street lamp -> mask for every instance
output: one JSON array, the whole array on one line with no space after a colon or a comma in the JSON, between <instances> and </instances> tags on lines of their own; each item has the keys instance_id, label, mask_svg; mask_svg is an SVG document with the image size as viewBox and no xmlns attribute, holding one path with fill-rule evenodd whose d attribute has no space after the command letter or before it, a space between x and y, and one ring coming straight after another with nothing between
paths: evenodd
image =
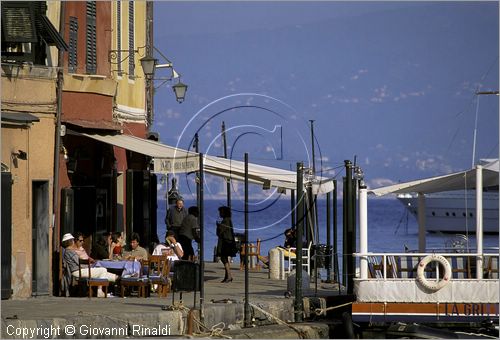
<instances>
[{"instance_id":1,"label":"street lamp","mask_svg":"<svg viewBox=\"0 0 500 340\"><path fill-rule=\"evenodd\" d=\"M149 77L153 77L154 76L155 68L157 64L158 60L148 55L146 55L146 56L140 59L141 65L143 69L144 74Z\"/></svg>"},{"instance_id":2,"label":"street lamp","mask_svg":"<svg viewBox=\"0 0 500 340\"><path fill-rule=\"evenodd\" d=\"M172 86L174 92L176 97L176 100L180 103L182 103L183 102L185 98L185 94L188 86L181 82L179 77L179 79L178 83Z\"/></svg>"}]
</instances>

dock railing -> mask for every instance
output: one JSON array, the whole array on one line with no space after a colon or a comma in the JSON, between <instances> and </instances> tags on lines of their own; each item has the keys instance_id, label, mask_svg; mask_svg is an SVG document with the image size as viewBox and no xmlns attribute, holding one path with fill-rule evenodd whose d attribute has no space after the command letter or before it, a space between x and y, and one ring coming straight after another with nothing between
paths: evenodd
<instances>
[{"instance_id":1,"label":"dock railing","mask_svg":"<svg viewBox=\"0 0 500 340\"><path fill-rule=\"evenodd\" d=\"M379 280L404 279L415 279L417 276L417 269L420 261L426 257L433 254L442 256L448 261L451 267L452 279L469 279L473 280L482 279L499 279L499 253L485 253L481 254L475 253L410 253L406 252L404 253L355 253L356 263L356 277L360 279ZM442 266L432 262L425 267L425 275L430 278L439 278ZM482 270L477 270L477 263L482 263ZM366 266L366 270L362 270L362 266ZM478 278L477 272L482 273Z\"/></svg>"}]
</instances>

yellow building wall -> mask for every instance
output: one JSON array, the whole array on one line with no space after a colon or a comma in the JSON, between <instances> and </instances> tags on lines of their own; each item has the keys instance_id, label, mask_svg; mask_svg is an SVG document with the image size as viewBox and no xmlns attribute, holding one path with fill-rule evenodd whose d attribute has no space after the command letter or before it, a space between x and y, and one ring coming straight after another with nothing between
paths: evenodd
<instances>
[{"instance_id":1,"label":"yellow building wall","mask_svg":"<svg viewBox=\"0 0 500 340\"><path fill-rule=\"evenodd\" d=\"M48 193L49 204L47 217L49 234L49 254L52 254L52 207L55 121L56 95L55 89L57 81L52 76L52 69L34 67L30 69L26 67L19 70L20 78L8 77L2 71L1 88L1 103L2 111L26 112L38 117L40 121L25 127L2 123L1 135L2 163L9 167L13 179L12 192L12 282L13 298L26 298L31 296L32 288L32 181L48 181L49 186ZM17 159L17 163L11 156L12 152L17 152L21 150L27 153L27 160ZM48 264L48 268L52 271L50 255L46 260ZM49 278L49 294L53 288Z\"/></svg>"},{"instance_id":2,"label":"yellow building wall","mask_svg":"<svg viewBox=\"0 0 500 340\"><path fill-rule=\"evenodd\" d=\"M127 52L121 52L122 61L121 66L122 73L120 76L118 70L118 65L112 63L112 76L118 81L118 85L115 106L115 116L119 121L141 123L146 124L145 95L145 77L141 66L140 59L146 55L146 1L123 1L112 3L112 25L113 29L112 38L112 49L118 50L118 39L121 38L121 50L129 50L129 7L132 3L134 7L134 49L139 51L132 56ZM133 57L135 62L135 71L132 78L128 73L128 57ZM121 6L121 30L118 29L118 23L117 16L119 3ZM114 63L120 60L113 60ZM122 33L118 37L118 32Z\"/></svg>"}]
</instances>

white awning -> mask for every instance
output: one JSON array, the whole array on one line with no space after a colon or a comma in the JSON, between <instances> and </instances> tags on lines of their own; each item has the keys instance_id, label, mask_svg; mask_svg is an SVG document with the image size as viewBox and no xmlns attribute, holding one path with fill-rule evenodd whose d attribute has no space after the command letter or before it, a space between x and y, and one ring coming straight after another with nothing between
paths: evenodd
<instances>
[{"instance_id":1,"label":"white awning","mask_svg":"<svg viewBox=\"0 0 500 340\"><path fill-rule=\"evenodd\" d=\"M297 190L296 181L297 177L296 172L278 168L249 163L248 168L249 178L249 182L257 184L261 184L264 188L275 187L291 190ZM244 162L235 160L221 158L207 155L204 159L204 169L207 173L223 177L233 180L244 181ZM325 194L334 190L333 180L322 177L311 181L312 185L313 194ZM303 184L307 184L306 179Z\"/></svg>"},{"instance_id":2,"label":"white awning","mask_svg":"<svg viewBox=\"0 0 500 340\"><path fill-rule=\"evenodd\" d=\"M153 141L129 135L112 135L108 134L104 135L98 134L82 133L69 130L69 133L86 137L149 156L154 158L154 173L182 173L199 171L199 154ZM272 167L249 163L249 182L262 185L265 188L276 187L291 190L296 190L296 172ZM233 180L244 181L244 162L240 161L227 159L206 155L204 158L204 171L207 173ZM322 194L333 191L333 183L332 179L322 178L318 178L313 181L313 193L318 194Z\"/></svg>"},{"instance_id":3,"label":"white awning","mask_svg":"<svg viewBox=\"0 0 500 340\"><path fill-rule=\"evenodd\" d=\"M377 196L381 196L393 193L430 193L447 191L465 189L471 189L475 188L476 182L476 168L469 170L430 178L406 182L370 190L368 192ZM499 184L499 161L497 159L483 166L483 187L495 186Z\"/></svg>"},{"instance_id":4,"label":"white awning","mask_svg":"<svg viewBox=\"0 0 500 340\"><path fill-rule=\"evenodd\" d=\"M118 134L120 135L82 133L69 130L68 133L87 137L98 141L116 146L154 158L154 172L159 173L179 173L195 171L199 170L199 157L197 153L173 147L154 141L130 135Z\"/></svg>"}]
</instances>

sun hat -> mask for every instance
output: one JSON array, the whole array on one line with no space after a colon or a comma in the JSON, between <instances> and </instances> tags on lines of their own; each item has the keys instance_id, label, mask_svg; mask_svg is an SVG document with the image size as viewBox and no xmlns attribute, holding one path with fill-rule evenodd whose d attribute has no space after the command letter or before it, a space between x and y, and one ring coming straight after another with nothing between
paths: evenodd
<instances>
[{"instance_id":1,"label":"sun hat","mask_svg":"<svg viewBox=\"0 0 500 340\"><path fill-rule=\"evenodd\" d=\"M71 233L67 233L63 235L62 242L64 242L75 238L73 236Z\"/></svg>"}]
</instances>

